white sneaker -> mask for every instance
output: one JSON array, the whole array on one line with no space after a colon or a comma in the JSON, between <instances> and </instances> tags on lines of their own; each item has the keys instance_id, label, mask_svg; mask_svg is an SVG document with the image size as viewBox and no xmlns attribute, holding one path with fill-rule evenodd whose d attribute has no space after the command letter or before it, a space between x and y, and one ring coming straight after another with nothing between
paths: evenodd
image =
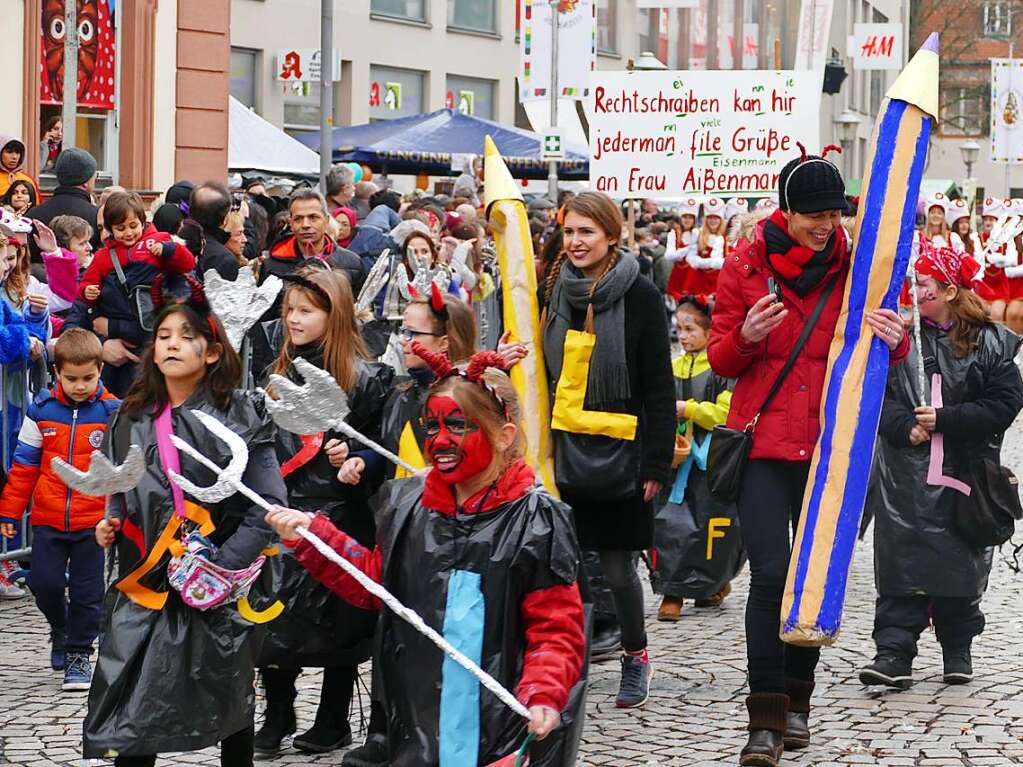
<instances>
[{"instance_id":1,"label":"white sneaker","mask_svg":"<svg viewBox=\"0 0 1023 767\"><path fill-rule=\"evenodd\" d=\"M0 561L0 600L15 600L27 597L27 592L23 589L13 583L10 576L19 569L12 560L8 560Z\"/></svg>"}]
</instances>

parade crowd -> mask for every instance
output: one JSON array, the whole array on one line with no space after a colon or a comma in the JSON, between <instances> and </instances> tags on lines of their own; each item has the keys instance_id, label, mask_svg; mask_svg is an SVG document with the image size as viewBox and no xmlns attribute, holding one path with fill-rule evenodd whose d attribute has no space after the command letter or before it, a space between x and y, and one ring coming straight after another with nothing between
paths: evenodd
<instances>
[{"instance_id":1,"label":"parade crowd","mask_svg":"<svg viewBox=\"0 0 1023 767\"><path fill-rule=\"evenodd\" d=\"M458 764L574 765L584 722L588 663L614 657L622 665L617 707L644 706L656 665L681 661L648 655L642 570L659 596L657 621L678 621L685 609L717 609L748 562L751 583L745 613L749 738L738 763L771 767L812 741L811 704L820 649L782 643L779 618L792 545L815 445L831 343L847 291L856 205L828 153L791 158L771 198L643 200L635 211L596 191L525 203L535 267L542 366L551 398L554 488L524 458L523 421L535 417L511 380L534 352L503 325L502 276L479 167L469 164L448 194L399 194L373 182L367 168L341 163L329 171L325 195L305 183L289 188L252 174L231 189L221 180L180 180L151 203L120 187L96 188L96 161L83 149L54 149L55 124L38 152L58 183L47 200L22 168L30 146L0 136L0 352L4 457L0 528L9 557L0 560L0 600L33 598L50 626L49 662L66 692L88 691L82 755L120 765L154 765L158 754L220 746L223 766L238 767L287 747L320 754L352 746L359 665L373 661L366 741L337 757L344 767ZM1023 405L1016 330L1023 330L1023 238L1003 235L1005 218L1023 214L1023 200L984 200L977 232L970 206L939 194L926 198L899 309L868 306L866 325L891 360L861 535L874 524L876 657L857 675L862 684L909 688L920 634L933 623L948 685L972 681L971 643L985 629L982 602L995 550L964 523L959 483L999 463L1000 440ZM502 702L308 540L308 532L387 590L516 696L528 719ZM275 422L273 411L305 384L315 410L328 377L347 398L346 426L299 434ZM249 459L236 475L271 511L232 487L205 501L172 479L180 475L204 488L220 478L177 444L190 443L221 468L233 464L236 449L207 428L211 418L245 442ZM753 434L734 498L713 490L709 450L720 426ZM138 481L103 498L67 485L55 458L86 474L96 449L125 472L141 451ZM229 319L210 308L219 290L244 306L276 279L284 285L235 349ZM296 719L296 681L304 669L323 669L315 721ZM350 430L398 455L400 467Z\"/></svg>"}]
</instances>

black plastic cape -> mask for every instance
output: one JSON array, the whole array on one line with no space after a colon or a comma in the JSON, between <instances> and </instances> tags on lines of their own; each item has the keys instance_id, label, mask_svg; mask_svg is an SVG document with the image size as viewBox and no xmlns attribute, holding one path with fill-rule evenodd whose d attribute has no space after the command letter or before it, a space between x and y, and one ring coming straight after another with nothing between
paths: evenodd
<instances>
[{"instance_id":1,"label":"black plastic cape","mask_svg":"<svg viewBox=\"0 0 1023 767\"><path fill-rule=\"evenodd\" d=\"M667 485L659 497L660 505L655 516L656 567L651 579L654 591L678 598L706 598L718 592L740 572L746 561L736 504L719 502L710 492L706 472L693 465L690 471L682 503L671 503L672 484ZM675 378L676 397L680 400L714 401L723 392L730 388L728 381L709 369L689 378ZM709 433L694 423L694 438L701 444L709 437Z\"/></svg>"},{"instance_id":2,"label":"black plastic cape","mask_svg":"<svg viewBox=\"0 0 1023 767\"><path fill-rule=\"evenodd\" d=\"M486 609L481 666L507 688L513 691L521 673L525 641L520 605L527 592L578 581L580 556L569 509L537 486L521 498L486 512L452 517L425 510L420 503L424 484L420 476L386 483L374 500L378 513L378 545L382 548L382 583L406 605L411 605L438 632L444 625L448 581L455 569L480 573ZM428 767L438 765L442 652L429 640L387 609L382 612L379 636L383 695L388 720L391 767ZM525 739L527 722L483 687L480 691L480 739L478 764L482 767L517 750ZM532 767L574 766L584 718L587 661L562 713L562 726L530 748ZM590 611L585 585L580 583L588 631Z\"/></svg>"},{"instance_id":3,"label":"black plastic cape","mask_svg":"<svg viewBox=\"0 0 1023 767\"><path fill-rule=\"evenodd\" d=\"M203 612L186 606L167 584L166 564L171 556L165 552L141 584L169 596L159 611L140 606L113 585L106 595L106 613L83 732L86 759L112 754L141 755L204 749L253 724L254 708L254 655L262 632L241 616L235 603ZM139 539L150 553L174 513L171 491L157 452L154 419L148 415L132 417L117 413L106 435L104 453L119 464L132 443L141 446L145 455L145 473L135 490L113 498L113 513L126 519L116 541L119 565L118 583L140 565ZM241 436L249 447L251 458L243 480L273 503L283 503L286 494L272 450L275 428L259 397L249 392L235 391L227 412L216 409L201 390L172 413L173 431L222 467L231 459L229 449L190 414L192 408L211 414ZM272 539L272 532L263 520L264 511L237 493L216 505L206 506L216 527L209 538L221 548L215 561L234 570L253 562ZM263 610L272 603L276 557L270 557L249 597L253 610ZM215 476L181 452L182 474L201 486L213 485Z\"/></svg>"},{"instance_id":4,"label":"black plastic cape","mask_svg":"<svg viewBox=\"0 0 1023 767\"><path fill-rule=\"evenodd\" d=\"M308 572L295 562L289 550L284 550L284 583L279 595L286 608L283 614L271 623L258 660L259 668L272 665L284 668L353 666L366 660L371 656L376 613L353 607L309 576ZM287 476L288 503L292 508L322 512L338 527L364 545L373 546L375 528L369 504L369 489L363 484L352 486L337 481L337 472L321 447L315 457ZM354 388L349 397L350 414L346 420L355 429L373 439L379 440L382 408L391 386L394 371L381 363L360 363ZM281 429L277 435L276 447L278 459L282 466L302 448L301 437ZM333 438L346 442L352 452L364 449L362 444L331 430L323 435L323 446ZM322 368L322 358L303 354L307 360Z\"/></svg>"},{"instance_id":5,"label":"black plastic cape","mask_svg":"<svg viewBox=\"0 0 1023 767\"><path fill-rule=\"evenodd\" d=\"M953 520L956 489L926 484L932 443L910 446L909 433L916 421L913 411L919 400L917 377L918 352L914 345L906 361L890 370L866 509L876 520L874 543L875 573L878 593L887 596L926 595L948 597L974 597L984 592L992 563L992 548L978 549L956 534ZM998 460L1003 434L1023 405L1023 382L1014 360L1021 340L1001 325L987 324L981 331L977 350L964 358L955 358L947 333L925 323L922 329L928 403L932 402L930 384L932 373L941 373L943 406L938 415L939 430L944 434L944 475L960 478L964 458L986 456Z\"/></svg>"}]
</instances>

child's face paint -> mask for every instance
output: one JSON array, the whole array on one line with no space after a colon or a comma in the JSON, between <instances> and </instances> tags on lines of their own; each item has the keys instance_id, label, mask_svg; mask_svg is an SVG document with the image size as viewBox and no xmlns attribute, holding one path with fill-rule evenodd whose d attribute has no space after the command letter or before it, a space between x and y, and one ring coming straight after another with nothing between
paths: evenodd
<instances>
[{"instance_id":1,"label":"child's face paint","mask_svg":"<svg viewBox=\"0 0 1023 767\"><path fill-rule=\"evenodd\" d=\"M935 279L930 277L923 277L918 279L917 288L917 298L921 316L939 322L943 322L948 314L948 298L946 293Z\"/></svg>"},{"instance_id":2,"label":"child's face paint","mask_svg":"<svg viewBox=\"0 0 1023 767\"><path fill-rule=\"evenodd\" d=\"M707 348L709 331L701 325L695 311L687 305L686 307L678 311L676 315L679 343L687 353L694 353L702 351Z\"/></svg>"},{"instance_id":3,"label":"child's face paint","mask_svg":"<svg viewBox=\"0 0 1023 767\"><path fill-rule=\"evenodd\" d=\"M401 335L401 344L406 369L426 368L426 364L422 359L413 353L411 347L413 342L417 341L430 351L442 353L447 353L448 340L446 335L438 335L434 330L433 318L429 307L424 302L410 302L404 311Z\"/></svg>"},{"instance_id":4,"label":"child's face paint","mask_svg":"<svg viewBox=\"0 0 1023 767\"><path fill-rule=\"evenodd\" d=\"M180 381L194 379L197 384L204 376L207 365L215 362L219 355L208 351L206 339L192 328L184 314L180 312L174 312L167 316L158 328L154 342L154 362L166 379Z\"/></svg>"},{"instance_id":5,"label":"child's face paint","mask_svg":"<svg viewBox=\"0 0 1023 767\"><path fill-rule=\"evenodd\" d=\"M121 222L112 226L111 233L115 241L119 244L127 248L134 246L141 237L143 230L143 224L133 212L129 212L127 217Z\"/></svg>"},{"instance_id":6,"label":"child's face paint","mask_svg":"<svg viewBox=\"0 0 1023 767\"><path fill-rule=\"evenodd\" d=\"M449 396L430 396L427 402L424 417L424 423L426 436L425 445L428 459L446 484L456 485L467 481L488 469L495 455L483 429L475 422L467 419L456 401Z\"/></svg>"},{"instance_id":7,"label":"child's face paint","mask_svg":"<svg viewBox=\"0 0 1023 767\"><path fill-rule=\"evenodd\" d=\"M320 342L326 335L328 313L314 305L304 290L292 290L288 298L288 307L285 319L290 341L297 346Z\"/></svg>"}]
</instances>

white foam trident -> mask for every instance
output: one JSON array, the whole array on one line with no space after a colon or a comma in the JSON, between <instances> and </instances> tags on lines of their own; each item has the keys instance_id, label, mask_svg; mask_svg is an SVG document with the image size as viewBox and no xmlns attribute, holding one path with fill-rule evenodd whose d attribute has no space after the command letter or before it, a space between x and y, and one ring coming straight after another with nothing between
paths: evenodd
<instances>
[{"instance_id":1,"label":"white foam trident","mask_svg":"<svg viewBox=\"0 0 1023 767\"><path fill-rule=\"evenodd\" d=\"M982 252L985 263L989 261L991 254L1014 240L1016 236L1023 234L1023 216L1005 214L997 219L990 232L988 240Z\"/></svg>"},{"instance_id":2,"label":"white foam trident","mask_svg":"<svg viewBox=\"0 0 1023 767\"><path fill-rule=\"evenodd\" d=\"M295 358L293 365L306 383L300 386L282 376L275 374L270 376L269 382L279 399L274 399L264 392L267 409L278 426L292 433L302 435L316 434L330 430L338 431L362 443L383 457L401 467L411 474L415 474L418 470L381 445L350 426L345 420L350 411L347 395L330 374L302 358Z\"/></svg>"},{"instance_id":3,"label":"white foam trident","mask_svg":"<svg viewBox=\"0 0 1023 767\"><path fill-rule=\"evenodd\" d=\"M521 716L530 720L529 710L495 679L453 646L411 609L404 605L386 589L346 560L307 528L298 528L297 533L311 544L320 554L341 568L371 594L379 599L396 614L428 638L447 655L467 670L506 705ZM186 492L203 502L217 502L237 491L261 508L270 511L274 506L241 482L241 475L248 460L248 449L243 439L211 415L192 409L192 414L216 437L226 442L233 455L227 467L223 469L192 446L175 435L171 435L172 442L179 450L216 474L218 478L214 485L200 488L173 471L168 472L170 478Z\"/></svg>"}]
</instances>

